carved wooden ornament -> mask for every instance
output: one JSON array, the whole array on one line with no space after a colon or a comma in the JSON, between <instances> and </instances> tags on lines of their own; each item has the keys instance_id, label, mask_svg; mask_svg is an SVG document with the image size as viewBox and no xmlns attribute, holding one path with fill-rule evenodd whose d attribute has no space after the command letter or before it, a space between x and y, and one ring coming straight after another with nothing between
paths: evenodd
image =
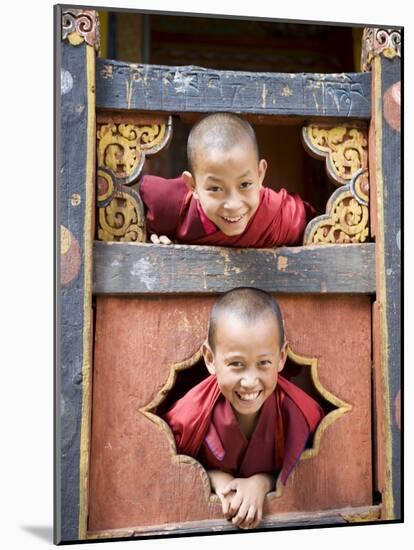
<instances>
[{"instance_id":1,"label":"carved wooden ornament","mask_svg":"<svg viewBox=\"0 0 414 550\"><path fill-rule=\"evenodd\" d=\"M304 244L330 243L360 243L367 240L369 233L369 188L367 138L366 131L361 129L344 127L325 128L311 125L302 129L303 142L308 151L317 158L325 158L327 172L331 180L335 185L340 187L330 198L327 204L326 213L311 220L306 228L304 236Z\"/></svg>"},{"instance_id":2,"label":"carved wooden ornament","mask_svg":"<svg viewBox=\"0 0 414 550\"><path fill-rule=\"evenodd\" d=\"M302 133L304 143L309 152L317 158L326 158L326 163L327 173L332 181L336 186L344 184L350 181L358 170L367 168L368 159L367 144L367 137L365 132L359 129L353 128L348 128L343 126L330 128L320 127L311 125L303 128Z\"/></svg>"},{"instance_id":3,"label":"carved wooden ornament","mask_svg":"<svg viewBox=\"0 0 414 550\"><path fill-rule=\"evenodd\" d=\"M100 47L100 25L98 13L94 10L68 9L62 12L62 40L68 40L70 44L76 46L85 42L94 47L99 53Z\"/></svg>"},{"instance_id":4,"label":"carved wooden ornament","mask_svg":"<svg viewBox=\"0 0 414 550\"><path fill-rule=\"evenodd\" d=\"M366 189L367 185L365 182L365 172L359 172L357 176L351 183L335 191L328 201L326 209L326 214L317 217L310 221L304 233L304 244L333 243L361 243L367 240L369 233L369 213L367 195L360 189Z\"/></svg>"},{"instance_id":5,"label":"carved wooden ornament","mask_svg":"<svg viewBox=\"0 0 414 550\"><path fill-rule=\"evenodd\" d=\"M382 55L390 59L396 57L401 57L401 31L397 29L369 28L365 28L363 32L362 42L361 63L362 71L367 71L370 69L372 58Z\"/></svg>"},{"instance_id":6,"label":"carved wooden ornament","mask_svg":"<svg viewBox=\"0 0 414 550\"><path fill-rule=\"evenodd\" d=\"M156 154L169 143L172 135L172 120L170 115L164 124L151 124L141 125L125 123L115 123L111 122L98 124L97 135L97 161L98 165L97 186L98 227L97 240L112 241L145 242L146 238L144 208L138 192L130 187L138 181L145 162L146 156Z\"/></svg>"},{"instance_id":7,"label":"carved wooden ornament","mask_svg":"<svg viewBox=\"0 0 414 550\"><path fill-rule=\"evenodd\" d=\"M98 125L97 138L97 151L98 165L112 170L117 178L122 178L123 184L128 185L137 181L144 165L146 156L156 154L168 144L172 135L172 120L169 116L165 124L139 125L123 123L119 124L110 123Z\"/></svg>"},{"instance_id":8,"label":"carved wooden ornament","mask_svg":"<svg viewBox=\"0 0 414 550\"><path fill-rule=\"evenodd\" d=\"M98 232L97 236L98 240L109 241L140 242L145 242L146 238L145 225L145 217L142 203L138 193L124 185L117 182L112 171L103 168L99 168L97 174L97 195L98 217Z\"/></svg>"}]
</instances>

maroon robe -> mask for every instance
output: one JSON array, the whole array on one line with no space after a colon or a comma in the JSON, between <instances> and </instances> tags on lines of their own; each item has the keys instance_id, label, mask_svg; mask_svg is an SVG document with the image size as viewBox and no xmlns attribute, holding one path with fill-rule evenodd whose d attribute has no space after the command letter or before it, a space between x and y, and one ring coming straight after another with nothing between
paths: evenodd
<instances>
[{"instance_id":1,"label":"maroon robe","mask_svg":"<svg viewBox=\"0 0 414 550\"><path fill-rule=\"evenodd\" d=\"M143 177L140 183L140 194L147 211L146 218L148 234L167 235L171 240L185 244L209 245L238 247L251 247L262 248L286 245L300 244L307 223L315 214L314 208L295 194L289 194L284 188L277 192L269 188L261 188L259 206L242 234L235 236L227 236L208 219L203 211L199 201L187 187L182 177L167 179L155 176L148 175Z\"/></svg>"},{"instance_id":2,"label":"maroon robe","mask_svg":"<svg viewBox=\"0 0 414 550\"><path fill-rule=\"evenodd\" d=\"M254 431L248 441L242 433L230 404L221 393L214 375L210 375L175 403L171 409L163 416L171 428L175 438L178 453L192 456L198 460L208 469L218 469L229 473L236 477L249 477L257 473L269 473L273 475L280 471L280 482L284 484L303 451L310 436L315 430L323 416L323 411L317 402L295 385L279 375L276 389L262 406Z\"/></svg>"}]
</instances>

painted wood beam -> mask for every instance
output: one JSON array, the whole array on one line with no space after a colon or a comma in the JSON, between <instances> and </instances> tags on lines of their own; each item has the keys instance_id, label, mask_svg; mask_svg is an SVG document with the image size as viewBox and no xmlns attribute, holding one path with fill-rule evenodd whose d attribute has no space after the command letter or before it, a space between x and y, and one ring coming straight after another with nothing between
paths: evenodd
<instances>
[{"instance_id":1,"label":"painted wood beam","mask_svg":"<svg viewBox=\"0 0 414 550\"><path fill-rule=\"evenodd\" d=\"M222 71L192 66L163 66L136 64L98 58L96 78L97 108L113 110L126 109L175 113L204 113L217 111L269 116L302 117L331 117L345 119L358 119L369 120L371 113L371 73L352 73L330 74L308 73L268 73L236 71Z\"/></svg>"},{"instance_id":2,"label":"painted wood beam","mask_svg":"<svg viewBox=\"0 0 414 550\"><path fill-rule=\"evenodd\" d=\"M270 292L291 293L363 293L370 294L375 292L375 244L319 245L300 247L284 247L272 249L235 249L220 247L180 245L160 245L136 243L102 242L94 241L94 275L93 294L148 294L195 293L200 294L221 293L238 286L254 286Z\"/></svg>"}]
</instances>

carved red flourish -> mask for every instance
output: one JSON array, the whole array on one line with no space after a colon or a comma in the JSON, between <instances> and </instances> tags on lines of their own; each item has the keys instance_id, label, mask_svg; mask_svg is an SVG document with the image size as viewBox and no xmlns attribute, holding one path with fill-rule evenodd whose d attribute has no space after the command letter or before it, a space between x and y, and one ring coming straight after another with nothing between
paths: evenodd
<instances>
[{"instance_id":1,"label":"carved red flourish","mask_svg":"<svg viewBox=\"0 0 414 550\"><path fill-rule=\"evenodd\" d=\"M396 57L401 57L401 32L399 29L369 28L365 28L363 32L361 59L361 66L363 71L368 71L373 58L380 55L390 58Z\"/></svg>"},{"instance_id":2,"label":"carved red flourish","mask_svg":"<svg viewBox=\"0 0 414 550\"><path fill-rule=\"evenodd\" d=\"M78 33L84 40L88 44L99 50L100 46L100 30L99 17L97 12L93 10L82 10L72 9L63 11L62 16L62 40L66 40L71 33Z\"/></svg>"}]
</instances>

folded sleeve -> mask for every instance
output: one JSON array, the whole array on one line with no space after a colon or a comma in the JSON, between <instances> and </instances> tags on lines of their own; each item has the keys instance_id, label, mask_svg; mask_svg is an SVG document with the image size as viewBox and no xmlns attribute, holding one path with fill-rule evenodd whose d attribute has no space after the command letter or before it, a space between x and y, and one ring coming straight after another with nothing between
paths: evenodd
<instances>
[{"instance_id":1,"label":"folded sleeve","mask_svg":"<svg viewBox=\"0 0 414 550\"><path fill-rule=\"evenodd\" d=\"M315 216L315 212L314 208L297 194L290 194L283 188L278 194L280 198L280 203L279 212L280 220L277 226L277 245L296 245L301 244L303 236L307 223Z\"/></svg>"},{"instance_id":2,"label":"folded sleeve","mask_svg":"<svg viewBox=\"0 0 414 550\"><path fill-rule=\"evenodd\" d=\"M175 239L180 213L186 196L188 191L183 179L181 177L173 179L168 179L156 176L146 175L141 180L139 186L140 195L145 207L146 215L147 237L154 233L158 235L166 235L171 239Z\"/></svg>"}]
</instances>

